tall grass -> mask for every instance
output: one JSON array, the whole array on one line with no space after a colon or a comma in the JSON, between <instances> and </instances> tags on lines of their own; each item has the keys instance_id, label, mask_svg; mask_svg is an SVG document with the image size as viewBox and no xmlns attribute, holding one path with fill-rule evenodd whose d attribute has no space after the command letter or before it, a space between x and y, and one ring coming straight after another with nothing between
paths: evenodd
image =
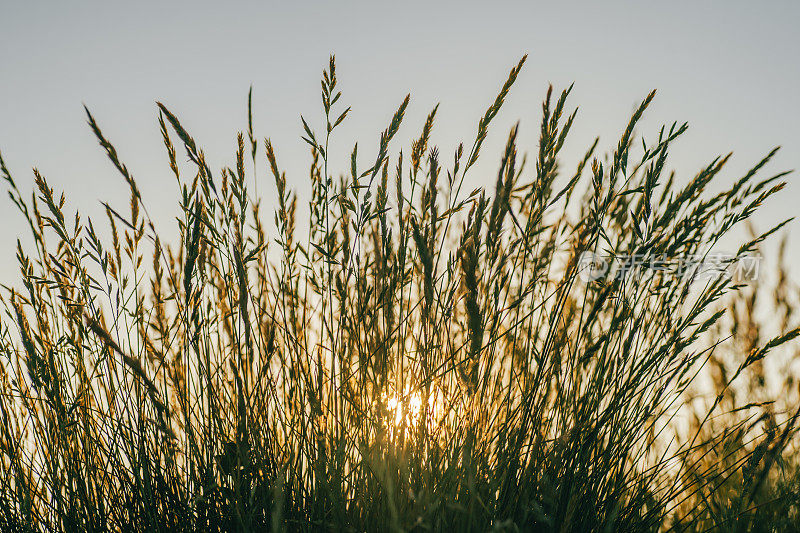
<instances>
[{"instance_id":1,"label":"tall grass","mask_svg":"<svg viewBox=\"0 0 800 533\"><path fill-rule=\"evenodd\" d=\"M732 390L774 349L798 335L788 319L774 338L758 338L745 350L728 347L734 371L716 375L709 401L697 402L698 379L720 355L726 304L740 287L727 275L704 279L657 269L587 280L581 271L585 252L646 260L704 255L782 187L785 173L760 178L774 151L725 189L718 178L729 157L718 157L688 180L668 171L668 151L687 125L664 126L647 142L634 133L654 94L646 95L606 158L598 157L596 140L581 159L566 166L560 153L576 117L565 91L548 90L543 102L538 149L528 158L518 153L517 126L509 131L492 190L464 191L494 120L526 59L520 60L479 122L474 140L446 156L430 143L438 109L434 106L412 146L400 151L392 144L410 102L406 97L375 144L354 145L348 164L329 160L329 147L346 115L332 57L322 79L322 112L301 120L310 152L309 223L297 224L298 202L271 141L255 137L251 107L232 166L211 170L201 146L167 107L158 103L159 124L170 167L178 184L179 243L163 241L134 178L88 109L89 127L130 190L129 207L106 205L104 221L84 219L34 170L37 193L27 200L2 162L10 195L30 229L34 246L17 250L21 279L3 294L0 456L0 523L7 529L76 531L429 530L626 531L744 529L764 525L763 516L791 520L797 513L795 492L778 490L776 471L792 441L798 412L737 405ZM256 166L265 164L278 189L274 227L266 223L258 198L247 188ZM775 228L742 245L730 262L753 251Z\"/></svg>"}]
</instances>

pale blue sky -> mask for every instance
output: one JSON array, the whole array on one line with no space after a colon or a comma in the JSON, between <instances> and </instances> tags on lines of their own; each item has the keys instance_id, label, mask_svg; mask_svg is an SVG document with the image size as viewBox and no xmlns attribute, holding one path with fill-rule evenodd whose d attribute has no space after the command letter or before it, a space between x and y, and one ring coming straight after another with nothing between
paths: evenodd
<instances>
[{"instance_id":1,"label":"pale blue sky","mask_svg":"<svg viewBox=\"0 0 800 533\"><path fill-rule=\"evenodd\" d=\"M603 148L612 148L632 109L654 87L660 92L639 132L652 138L661 122L688 120L691 129L673 151L671 166L687 178L717 154L735 151L725 178L732 181L776 144L784 147L768 171L800 167L799 99L800 3L711 1L679 2L395 2L263 3L259 2L3 2L0 11L0 150L25 191L32 187L31 167L37 166L55 188L66 190L70 206L96 216L100 199L127 203L125 185L104 157L85 122L81 103L87 103L135 176L153 215L165 224L174 213L175 189L160 142L155 101L160 99L177 114L217 166L231 164L237 131L246 125L246 90L253 83L257 135L271 137L291 182L306 193L307 146L301 141L300 112L314 124L320 124L319 77L330 52L336 53L343 102L354 107L333 155L347 155L357 139L365 163L373 157L377 138L406 92L413 94L401 139L409 139L420 130L425 115L436 102L442 102L434 141L449 155L459 140L472 141L477 121L520 55L529 53L529 60L491 134L481 170L473 175L474 184L492 185L497 156L491 149L503 142L510 126L520 118L526 150L535 151L539 106L549 81L559 88L575 82L571 103L581 106L572 140L567 146L568 166L598 134ZM0 200L0 255L0 282L10 281L16 234L24 229L9 200ZM800 190L794 178L779 198L772 199L756 220L763 227L796 214ZM800 259L800 223L793 224L792 258ZM262 192L272 191L271 183L263 181Z\"/></svg>"}]
</instances>

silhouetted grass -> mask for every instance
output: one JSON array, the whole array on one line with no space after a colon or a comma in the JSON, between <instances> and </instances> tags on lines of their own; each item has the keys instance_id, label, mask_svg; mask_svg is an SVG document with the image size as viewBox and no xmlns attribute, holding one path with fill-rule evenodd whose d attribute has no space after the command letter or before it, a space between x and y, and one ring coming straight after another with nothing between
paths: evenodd
<instances>
[{"instance_id":1,"label":"silhouetted grass","mask_svg":"<svg viewBox=\"0 0 800 533\"><path fill-rule=\"evenodd\" d=\"M761 397L743 406L738 383L757 374L766 354L799 334L789 314L773 337L756 337L743 349L740 325L754 318L736 313L736 280L720 274L706 280L657 269L584 280L584 252L650 261L703 255L783 187L782 176L758 177L774 151L721 193L707 192L728 159L719 156L688 181L667 171L668 150L687 125L671 124L646 143L634 131L655 93L645 96L609 156L598 160L596 141L579 162L563 163L559 155L576 116L567 102L570 89L544 97L538 149L528 160L518 154L516 126L509 133L492 190L461 191L491 125L525 60L519 62L478 124L474 141L446 156L430 143L438 108L434 107L412 145L401 153L391 146L410 101L406 97L375 144L354 145L349 164L329 161L328 145L346 116L332 58L322 80L323 116L302 121L310 153L309 222L297 229L297 201L271 142L255 138L251 107L232 167L211 170L200 145L166 106L158 103L160 129L178 188L180 242L162 242L132 175L88 109L89 126L130 189L129 207L106 206L107 219L95 222L65 211L65 200L34 170L38 194L25 200L3 162L11 196L30 228L35 246L17 250L21 279L3 295L6 312L1 328L0 524L10 530L121 531L384 530L613 531L790 529L797 516L797 479L784 453L792 447L798 411L775 409ZM247 181L263 162L277 185L275 227L268 227ZM749 253L774 229L745 243L729 263Z\"/></svg>"}]
</instances>

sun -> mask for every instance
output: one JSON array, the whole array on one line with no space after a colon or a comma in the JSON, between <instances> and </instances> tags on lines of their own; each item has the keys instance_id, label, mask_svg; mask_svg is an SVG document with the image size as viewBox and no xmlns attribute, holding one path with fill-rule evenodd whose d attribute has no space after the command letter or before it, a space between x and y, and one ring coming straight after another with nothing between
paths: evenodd
<instances>
[{"instance_id":1,"label":"sun","mask_svg":"<svg viewBox=\"0 0 800 533\"><path fill-rule=\"evenodd\" d=\"M388 413L395 426L401 426L404 422L408 425L412 425L416 423L421 415L423 401L419 392L414 392L403 396L395 395L386 398L385 402Z\"/></svg>"},{"instance_id":2,"label":"sun","mask_svg":"<svg viewBox=\"0 0 800 533\"><path fill-rule=\"evenodd\" d=\"M429 392L427 406L427 410L424 409L425 401L423 392L407 388L404 394L395 393L385 394L383 398L387 419L395 428L406 427L413 427L419 424L422 417L425 416L427 425L430 431L437 425L437 421L441 414L443 404L441 391L435 388Z\"/></svg>"}]
</instances>

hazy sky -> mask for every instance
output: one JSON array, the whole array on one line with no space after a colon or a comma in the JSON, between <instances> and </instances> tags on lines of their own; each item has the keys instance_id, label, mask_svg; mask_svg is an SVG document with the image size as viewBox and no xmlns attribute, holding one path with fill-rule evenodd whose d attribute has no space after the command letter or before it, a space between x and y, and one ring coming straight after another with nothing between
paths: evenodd
<instances>
[{"instance_id":1,"label":"hazy sky","mask_svg":"<svg viewBox=\"0 0 800 533\"><path fill-rule=\"evenodd\" d=\"M799 100L800 2L708 1L680 2L399 2L380 4L373 2L45 2L5 0L0 8L0 150L24 191L32 187L31 167L37 166L57 190L67 190L68 207L99 215L99 199L127 204L126 187L102 153L85 122L82 105L86 102L136 177L152 214L166 225L174 213L176 187L160 143L155 100L161 100L176 113L208 154L213 167L231 164L237 131L246 125L246 92L253 83L256 133L275 142L280 165L289 170L289 183L306 193L307 146L301 141L300 112L320 129L319 77L331 52L336 54L343 103L354 107L333 152L347 169L347 155L357 139L365 168L374 157L377 137L406 93L413 95L400 139L416 136L429 109L441 102L434 142L440 143L447 162L457 141L472 142L477 122L515 62L526 52L530 58L494 128L474 183L493 186L498 147L517 118L521 121L523 148L535 152L540 103L549 82L561 88L575 81L571 104L581 107L565 162L571 167L596 134L604 150L612 149L634 106L654 87L659 93L639 132L653 139L661 122L688 121L691 128L672 152L671 167L687 178L716 155L735 151L723 179L734 180L776 144L784 148L767 170L775 172L800 166ZM9 199L0 199L0 255L0 283L10 282L16 236L23 226ZM797 214L800 175L757 218L760 228ZM792 258L800 259L800 222L793 225ZM259 182L262 192L273 191L271 182Z\"/></svg>"}]
</instances>

